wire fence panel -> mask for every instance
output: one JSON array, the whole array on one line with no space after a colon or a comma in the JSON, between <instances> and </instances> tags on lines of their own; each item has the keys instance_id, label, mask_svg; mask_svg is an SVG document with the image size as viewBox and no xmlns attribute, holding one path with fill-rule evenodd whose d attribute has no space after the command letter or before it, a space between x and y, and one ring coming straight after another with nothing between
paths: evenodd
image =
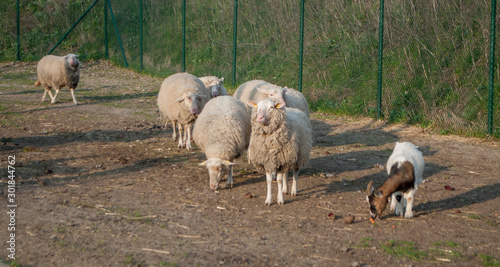
<instances>
[{"instance_id":1,"label":"wire fence panel","mask_svg":"<svg viewBox=\"0 0 500 267\"><path fill-rule=\"evenodd\" d=\"M382 97L381 117L392 122L404 122L434 127L441 131L480 136L486 135L488 126L488 83L491 4L484 0L419 1L411 0L385 1L384 13ZM329 1L306 0L305 7L302 90L313 110L333 112L339 114L377 117L378 32L380 0ZM301 1L275 0L246 1L238 0L236 86L250 79L262 79L283 86L298 88ZM182 24L183 1L142 0L142 60L141 55L141 0L110 0L126 58L130 68L163 77L183 70L183 29ZM234 0L186 0L185 70L199 76L214 75L232 80L233 72ZM95 0L41 0L37 1L20 1L20 58L24 61L36 61L47 53L90 6ZM52 54L78 53L83 61L104 58L106 32L110 60L124 67L124 60L110 14L104 15L105 0L101 0L95 5ZM17 59L16 1L0 1L0 61L12 61ZM499 69L496 64L493 112L493 135L500 136Z\"/></svg>"}]
</instances>

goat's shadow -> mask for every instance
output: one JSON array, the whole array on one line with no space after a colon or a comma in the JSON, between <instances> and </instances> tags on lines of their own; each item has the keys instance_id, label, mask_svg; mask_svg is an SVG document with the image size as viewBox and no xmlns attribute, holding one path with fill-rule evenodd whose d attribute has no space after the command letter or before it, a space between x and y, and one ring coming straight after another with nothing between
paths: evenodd
<instances>
[{"instance_id":1,"label":"goat's shadow","mask_svg":"<svg viewBox=\"0 0 500 267\"><path fill-rule=\"evenodd\" d=\"M419 211L419 215L420 215L447 210L463 208L463 207L478 203L482 203L500 197L500 183L494 183L496 184L486 185L472 189L472 190L459 194L449 198L434 201L420 204L414 207L414 211Z\"/></svg>"}]
</instances>

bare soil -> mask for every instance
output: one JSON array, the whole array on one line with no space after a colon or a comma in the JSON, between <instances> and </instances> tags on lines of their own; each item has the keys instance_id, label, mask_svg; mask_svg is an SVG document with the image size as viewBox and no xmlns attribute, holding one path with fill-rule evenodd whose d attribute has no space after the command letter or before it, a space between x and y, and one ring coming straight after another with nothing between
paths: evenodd
<instances>
[{"instance_id":1,"label":"bare soil","mask_svg":"<svg viewBox=\"0 0 500 267\"><path fill-rule=\"evenodd\" d=\"M311 113L314 141L309 165L300 172L297 197L285 196L285 205L264 206L266 187L264 174L255 172L245 156L236 161L234 188L209 189L208 170L198 165L206 157L195 145L193 151L178 148L172 138L172 126L162 129L156 105L156 96L162 80L115 67L103 61L84 63L80 83L75 93L80 105L73 105L68 89L61 90L57 104L41 103L43 88L32 86L36 79L35 63L0 63L0 195L2 199L0 222L0 257L7 263L25 266L188 266L423 266L451 263L455 266L499 265L500 245L500 143L496 140L437 135L427 130L412 126L387 124L373 119L336 117L331 115ZM417 191L413 219L398 218L388 210L373 224L368 221L368 205L365 200L367 183L372 179L377 187L386 177L385 165L396 141L409 141L419 146L425 157L424 182ZM15 231L9 231L8 196L8 156L15 156ZM10 233L15 233L15 264L8 259ZM354 216L353 224L345 224L344 217ZM275 203L276 183L272 196Z\"/></svg>"}]
</instances>

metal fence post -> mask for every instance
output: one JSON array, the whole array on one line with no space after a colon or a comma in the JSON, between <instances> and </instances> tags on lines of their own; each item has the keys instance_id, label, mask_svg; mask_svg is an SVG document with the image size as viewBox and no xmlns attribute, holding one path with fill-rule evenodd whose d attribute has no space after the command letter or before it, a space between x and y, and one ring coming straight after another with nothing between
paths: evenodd
<instances>
[{"instance_id":1,"label":"metal fence post","mask_svg":"<svg viewBox=\"0 0 500 267\"><path fill-rule=\"evenodd\" d=\"M493 108L494 100L493 102L494 94L494 78L495 56L495 46L496 24L496 0L491 0L491 18L490 41L490 60L489 69L489 91L488 114L488 130L487 128L489 134L493 134Z\"/></svg>"},{"instance_id":2,"label":"metal fence post","mask_svg":"<svg viewBox=\"0 0 500 267\"><path fill-rule=\"evenodd\" d=\"M233 63L232 74L233 78L232 81L232 85L234 88L236 81L236 66L237 46L237 20L238 4L238 0L235 0L234 3L234 7L233 26Z\"/></svg>"},{"instance_id":3,"label":"metal fence post","mask_svg":"<svg viewBox=\"0 0 500 267\"><path fill-rule=\"evenodd\" d=\"M380 0L380 8L379 29L379 41L378 62L378 80L377 101L377 117L379 118L381 117L382 89L382 80L383 52L383 44L384 22L383 23L384 16L384 0Z\"/></svg>"},{"instance_id":4,"label":"metal fence post","mask_svg":"<svg viewBox=\"0 0 500 267\"><path fill-rule=\"evenodd\" d=\"M300 41L299 50L299 68L298 87L298 91L302 93L302 86L303 66L303 42L304 36L304 15L305 11L304 8L304 4L305 0L301 0L300 15L300 38L299 43Z\"/></svg>"},{"instance_id":5,"label":"metal fence post","mask_svg":"<svg viewBox=\"0 0 500 267\"><path fill-rule=\"evenodd\" d=\"M16 11L17 15L17 57L17 61L20 61L20 1L18 0L17 1Z\"/></svg>"},{"instance_id":6,"label":"metal fence post","mask_svg":"<svg viewBox=\"0 0 500 267\"><path fill-rule=\"evenodd\" d=\"M142 73L143 67L143 0L140 0L140 37L140 70Z\"/></svg>"},{"instance_id":7,"label":"metal fence post","mask_svg":"<svg viewBox=\"0 0 500 267\"><path fill-rule=\"evenodd\" d=\"M95 5L99 0L95 0L92 4L80 17L72 26L64 35L58 42L49 52L48 54L50 55L58 46L67 36L78 24L87 14Z\"/></svg>"},{"instance_id":8,"label":"metal fence post","mask_svg":"<svg viewBox=\"0 0 500 267\"><path fill-rule=\"evenodd\" d=\"M110 13L112 20L117 36L117 37L120 47L124 61L126 68L128 68L128 64L126 58L121 40L116 22L111 5L109 0L106 0Z\"/></svg>"},{"instance_id":9,"label":"metal fence post","mask_svg":"<svg viewBox=\"0 0 500 267\"><path fill-rule=\"evenodd\" d=\"M107 59L109 58L108 45L108 41L107 24L107 5L106 1L103 1L104 5L104 38L105 52L104 56L106 60Z\"/></svg>"},{"instance_id":10,"label":"metal fence post","mask_svg":"<svg viewBox=\"0 0 500 267\"><path fill-rule=\"evenodd\" d=\"M182 13L182 72L184 72L186 71L185 62L186 44L186 0L183 0Z\"/></svg>"}]
</instances>

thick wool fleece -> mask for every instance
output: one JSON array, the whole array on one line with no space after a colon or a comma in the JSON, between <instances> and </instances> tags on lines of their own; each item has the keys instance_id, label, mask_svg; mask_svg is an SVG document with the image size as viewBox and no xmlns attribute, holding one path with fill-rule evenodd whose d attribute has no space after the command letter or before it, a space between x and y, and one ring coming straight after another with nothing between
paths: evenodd
<instances>
[{"instance_id":1,"label":"thick wool fleece","mask_svg":"<svg viewBox=\"0 0 500 267\"><path fill-rule=\"evenodd\" d=\"M48 55L44 57L38 62L37 67L37 71L38 79L35 84L36 86L41 85L47 88L59 89L65 87L72 89L76 88L78 84L80 76L80 64L76 56L70 54L67 56L58 56Z\"/></svg>"},{"instance_id":2,"label":"thick wool fleece","mask_svg":"<svg viewBox=\"0 0 500 267\"><path fill-rule=\"evenodd\" d=\"M311 140L306 140L311 138L310 129L304 129L309 131L309 136L305 132L304 139L304 145L309 147L306 153L301 153L300 145L301 138L300 134L303 132L299 129L304 127L304 125L300 126L301 123L308 125L310 122L300 122L287 117L287 112L284 108L280 109L274 108L271 113L269 124L265 125L256 122L257 113L255 108L252 117L252 131L249 148L249 161L261 172L273 172L271 171L286 172L291 169L296 171L307 163L311 144ZM299 111L291 111L294 112L301 112Z\"/></svg>"}]
</instances>

